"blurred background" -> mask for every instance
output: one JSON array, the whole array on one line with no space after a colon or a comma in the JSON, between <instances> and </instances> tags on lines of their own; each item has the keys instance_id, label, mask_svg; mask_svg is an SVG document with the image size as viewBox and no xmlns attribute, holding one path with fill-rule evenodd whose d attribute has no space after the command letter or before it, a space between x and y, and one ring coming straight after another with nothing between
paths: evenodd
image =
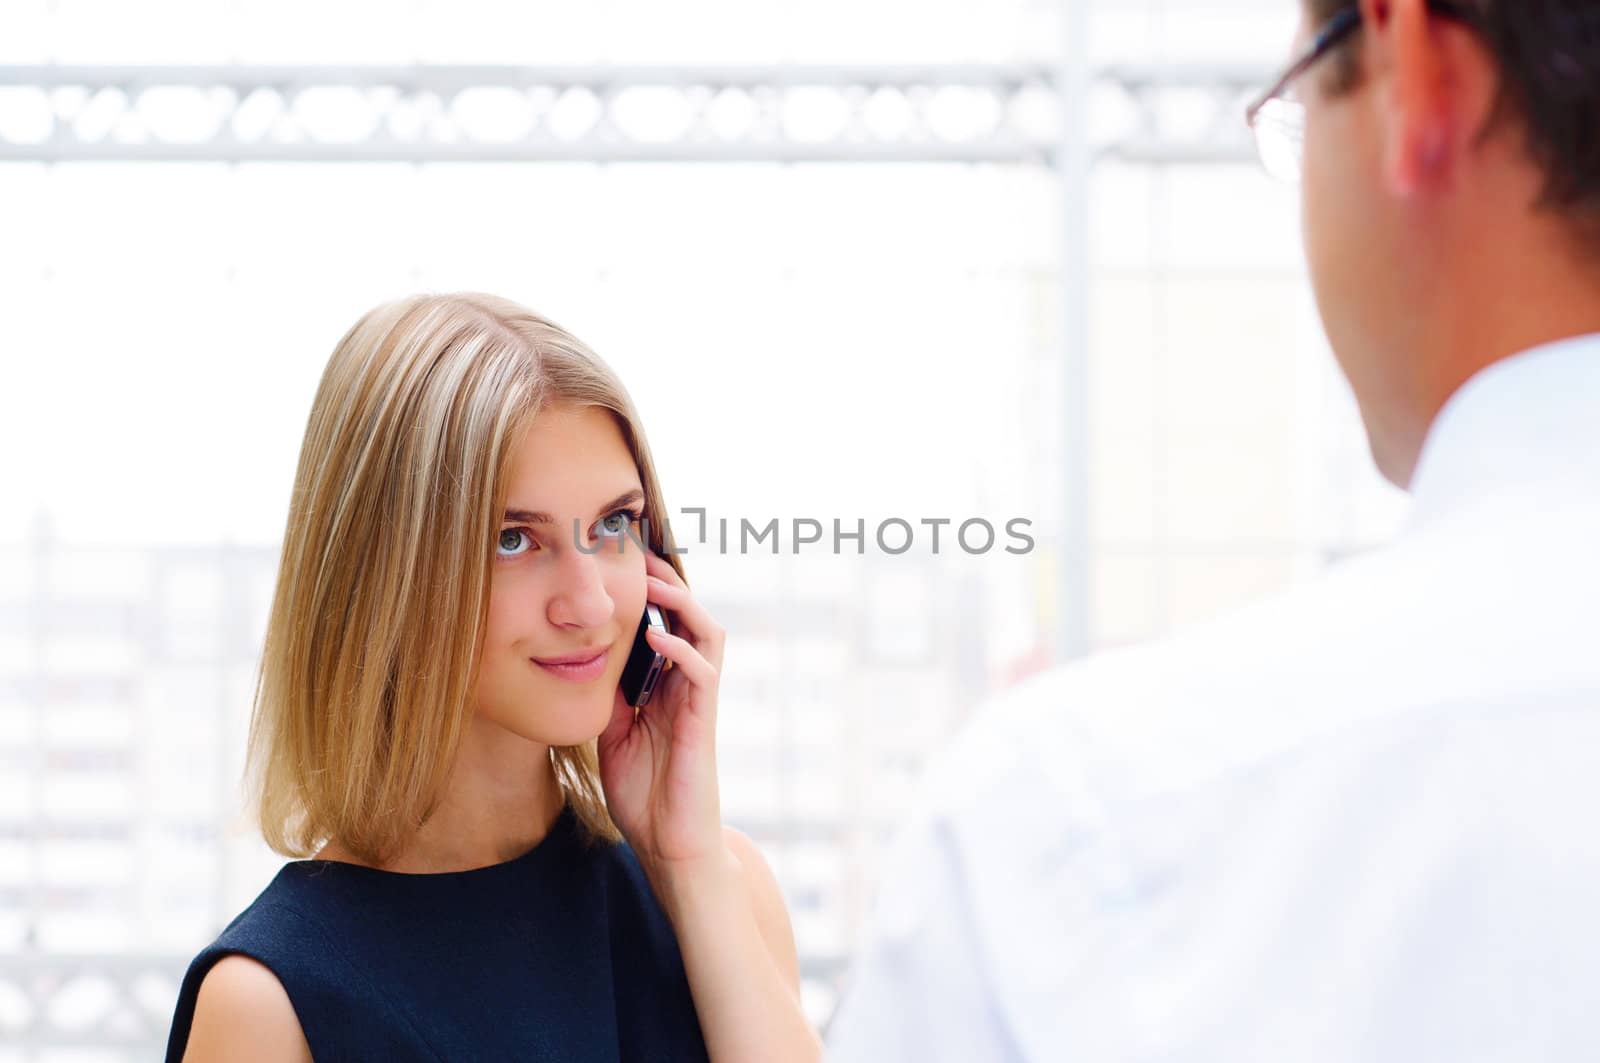
<instances>
[{"instance_id":1,"label":"blurred background","mask_svg":"<svg viewBox=\"0 0 1600 1063\"><path fill-rule=\"evenodd\" d=\"M321 368L340 334L375 302L417 290L486 289L525 303L585 339L618 370L644 415L670 509L705 509L712 534L699 544L692 515L674 523L695 590L729 631L719 745L725 817L761 844L786 891L802 960L807 1011L824 1030L847 977L885 839L905 809L922 758L994 691L1042 667L1163 632L1302 579L1393 534L1405 499L1374 472L1353 402L1321 335L1300 258L1297 190L1259 172L1241 107L1287 56L1298 14L1294 0L876 0L515 3L505 0L6 0L0 8L0 617L0 1061L157 1058L186 963L263 889L281 863L241 814L240 778L255 669L301 433ZM817 520L824 540L795 554L717 548L716 521ZM953 532L972 518L1000 531L993 549L967 552ZM1005 524L1028 520L1033 550L1008 554ZM928 521L949 520L934 551Z\"/></svg>"}]
</instances>

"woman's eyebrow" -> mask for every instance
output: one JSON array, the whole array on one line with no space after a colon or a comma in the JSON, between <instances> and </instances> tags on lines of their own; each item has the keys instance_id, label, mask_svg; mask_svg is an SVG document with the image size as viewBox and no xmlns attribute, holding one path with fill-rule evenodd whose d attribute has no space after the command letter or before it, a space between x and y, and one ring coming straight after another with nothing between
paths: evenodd
<instances>
[{"instance_id":1,"label":"woman's eyebrow","mask_svg":"<svg viewBox=\"0 0 1600 1063\"><path fill-rule=\"evenodd\" d=\"M508 507L504 514L505 521L529 524L555 524L554 519L547 513L540 511L532 511ZM627 491L601 506L597 512L603 515L628 504L643 503L644 497L642 490L637 488Z\"/></svg>"}]
</instances>

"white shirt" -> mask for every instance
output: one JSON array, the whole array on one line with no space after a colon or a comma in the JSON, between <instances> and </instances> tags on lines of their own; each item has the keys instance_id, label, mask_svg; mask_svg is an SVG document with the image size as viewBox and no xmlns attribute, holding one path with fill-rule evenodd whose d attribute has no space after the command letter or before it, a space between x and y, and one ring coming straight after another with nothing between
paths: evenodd
<instances>
[{"instance_id":1,"label":"white shirt","mask_svg":"<svg viewBox=\"0 0 1600 1063\"><path fill-rule=\"evenodd\" d=\"M1321 577L1155 643L1112 651L1032 678L990 700L927 770L914 813L889 850L874 912L827 1037L832 1063L1114 1060L1239 1061L1600 1060L1600 334L1533 349L1485 369L1457 390L1433 422L1420 456L1407 524L1393 543L1337 565Z\"/></svg>"}]
</instances>

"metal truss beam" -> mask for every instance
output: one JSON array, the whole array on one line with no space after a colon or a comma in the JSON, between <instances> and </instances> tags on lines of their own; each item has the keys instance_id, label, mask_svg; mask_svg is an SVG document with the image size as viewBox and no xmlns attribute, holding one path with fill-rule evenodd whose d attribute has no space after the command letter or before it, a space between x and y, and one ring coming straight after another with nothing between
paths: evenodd
<instances>
[{"instance_id":1,"label":"metal truss beam","mask_svg":"<svg viewBox=\"0 0 1600 1063\"><path fill-rule=\"evenodd\" d=\"M1025 65L714 67L305 66L0 66L0 161L443 161L698 162L992 162L1058 166L1061 155L1060 67ZM1153 67L1120 65L1095 70L1090 77L1090 113L1114 120L1089 136L1090 157L1145 163L1233 163L1250 158L1241 115L1242 101L1267 73L1263 70L1205 66Z\"/></svg>"}]
</instances>

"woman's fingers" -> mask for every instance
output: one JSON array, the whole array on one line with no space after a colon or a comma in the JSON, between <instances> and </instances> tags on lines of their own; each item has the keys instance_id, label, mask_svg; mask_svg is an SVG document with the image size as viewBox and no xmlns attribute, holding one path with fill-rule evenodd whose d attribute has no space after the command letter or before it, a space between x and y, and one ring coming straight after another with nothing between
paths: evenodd
<instances>
[{"instance_id":1,"label":"woman's fingers","mask_svg":"<svg viewBox=\"0 0 1600 1063\"><path fill-rule=\"evenodd\" d=\"M647 577L648 591L647 597L671 610L684 629L680 632L687 636L687 641L697 649L701 650L714 666L720 666L726 634L685 586L671 584L653 575Z\"/></svg>"},{"instance_id":2,"label":"woman's fingers","mask_svg":"<svg viewBox=\"0 0 1600 1063\"><path fill-rule=\"evenodd\" d=\"M620 689L614 700L612 717L598 740L599 748L609 749L623 742L627 737L635 723L635 711L621 694Z\"/></svg>"},{"instance_id":3,"label":"woman's fingers","mask_svg":"<svg viewBox=\"0 0 1600 1063\"><path fill-rule=\"evenodd\" d=\"M685 678L697 686L708 691L715 691L718 677L717 669L702 656L691 643L677 635L651 628L647 633L647 639L655 649L674 663L682 672Z\"/></svg>"}]
</instances>

